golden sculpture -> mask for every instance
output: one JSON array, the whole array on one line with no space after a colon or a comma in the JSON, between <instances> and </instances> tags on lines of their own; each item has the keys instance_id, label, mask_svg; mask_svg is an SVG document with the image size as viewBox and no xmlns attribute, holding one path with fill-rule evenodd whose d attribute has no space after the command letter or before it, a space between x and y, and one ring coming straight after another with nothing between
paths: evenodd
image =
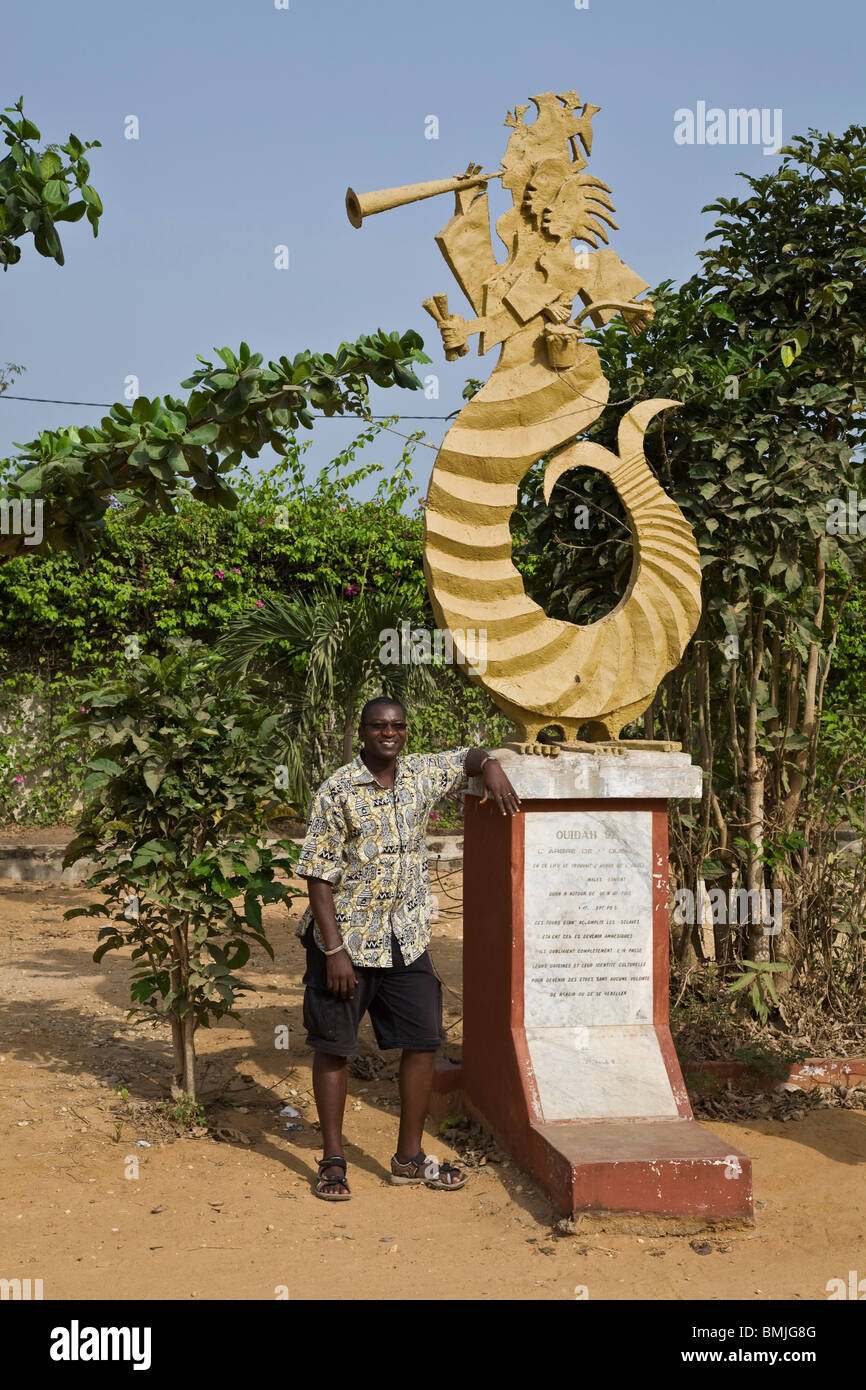
<instances>
[{"instance_id":1,"label":"golden sculpture","mask_svg":"<svg viewBox=\"0 0 866 1390\"><path fill-rule=\"evenodd\" d=\"M505 119L512 131L499 172L485 175L472 163L462 176L359 196L349 189L346 206L354 226L376 212L447 191L455 191L455 213L435 240L476 316L471 321L450 313L444 294L424 302L437 320L449 361L467 352L466 338L477 332L480 355L501 344L499 359L484 387L461 410L438 452L427 495L424 566L436 622L452 631L487 631L484 672L466 670L518 727L524 747L530 748L545 725L559 725L567 742L612 740L648 707L663 676L677 665L700 617L700 567L697 546L683 514L657 483L644 457L643 435L651 418L677 401L650 400L629 410L618 427L618 456L592 442L573 442L603 411L610 391L596 351L584 339L579 325L587 316L599 327L620 311L633 335L642 331L653 307L635 298L649 286L608 247L605 224L616 229L609 187L586 171L595 111L572 92L531 97L538 116L527 126L522 105ZM584 627L551 618L528 597L511 557L510 521L522 479L540 457L553 453L544 476L545 499L567 469L590 466L608 475L624 505L633 534L633 568L627 590L613 611ZM508 257L499 265L492 250L486 183L498 177L514 203L495 223ZM577 295L586 307L572 320ZM573 239L594 249L574 252Z\"/></svg>"}]
</instances>

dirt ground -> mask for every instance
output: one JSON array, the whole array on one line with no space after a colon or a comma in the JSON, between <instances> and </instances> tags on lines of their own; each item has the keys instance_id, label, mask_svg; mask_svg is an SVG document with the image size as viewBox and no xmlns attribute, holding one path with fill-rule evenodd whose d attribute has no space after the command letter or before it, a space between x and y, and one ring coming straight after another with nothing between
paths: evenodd
<instances>
[{"instance_id":1,"label":"dirt ground","mask_svg":"<svg viewBox=\"0 0 866 1390\"><path fill-rule=\"evenodd\" d=\"M42 1279L45 1299L543 1299L824 1300L828 1280L866 1272L866 1111L818 1110L791 1124L768 1119L708 1126L754 1159L757 1227L713 1236L559 1235L551 1205L512 1164L492 1161L472 1169L470 1183L459 1194L390 1186L386 1170L396 1137L396 1055L362 1064L350 1082L346 1132L353 1202L327 1205L310 1194L319 1144L301 1016L302 951L283 908L265 914L277 957L243 973L259 987L241 1002L240 1018L199 1035L204 1098L222 1098L207 1110L213 1129L229 1128L222 1141L180 1132L161 1108L170 1069L166 1032L127 1023L128 960L116 953L93 965L95 925L83 918L64 923L63 911L91 900L87 890L0 883L1 995L5 1004L0 1042L0 1277ZM461 1017L459 874L449 872L437 890L442 907L431 955L444 981L449 1050L458 1056ZM424 1139L428 1153L453 1157L454 1149L432 1130ZM364 1027L365 1053L375 1052L369 1025ZM287 1103L300 1112L300 1120L278 1114Z\"/></svg>"}]
</instances>

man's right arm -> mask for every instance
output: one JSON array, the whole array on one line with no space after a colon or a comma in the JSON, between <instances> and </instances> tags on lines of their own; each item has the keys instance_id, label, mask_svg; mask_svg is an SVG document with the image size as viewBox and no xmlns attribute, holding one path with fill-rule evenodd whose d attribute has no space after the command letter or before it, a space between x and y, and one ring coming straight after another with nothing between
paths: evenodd
<instances>
[{"instance_id":1,"label":"man's right arm","mask_svg":"<svg viewBox=\"0 0 866 1390\"><path fill-rule=\"evenodd\" d=\"M338 998L349 999L353 997L356 979L352 962L346 949L338 949L342 944L342 935L336 920L333 887L341 880L346 854L347 827L338 800L332 795L329 783L324 783L314 796L308 819L308 830L296 868L297 875L307 879L310 906L327 952L333 950L336 954L326 956L328 990Z\"/></svg>"},{"instance_id":2,"label":"man's right arm","mask_svg":"<svg viewBox=\"0 0 866 1390\"><path fill-rule=\"evenodd\" d=\"M307 880L310 906L325 945L326 953L334 950L335 954L326 956L327 985L330 992L337 998L352 999L357 982L352 961L346 948L338 949L342 944L342 936L336 920L332 885L325 880L310 876Z\"/></svg>"}]
</instances>

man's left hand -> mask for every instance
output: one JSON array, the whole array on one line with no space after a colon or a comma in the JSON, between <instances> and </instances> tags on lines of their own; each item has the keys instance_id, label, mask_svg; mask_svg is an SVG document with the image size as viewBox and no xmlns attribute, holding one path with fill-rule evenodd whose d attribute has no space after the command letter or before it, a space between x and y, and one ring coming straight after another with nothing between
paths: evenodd
<instances>
[{"instance_id":1,"label":"man's left hand","mask_svg":"<svg viewBox=\"0 0 866 1390\"><path fill-rule=\"evenodd\" d=\"M480 805L491 798L495 801L503 815L512 815L520 811L520 801L510 781L498 761L491 758L485 762L481 774L484 782L485 790Z\"/></svg>"}]
</instances>

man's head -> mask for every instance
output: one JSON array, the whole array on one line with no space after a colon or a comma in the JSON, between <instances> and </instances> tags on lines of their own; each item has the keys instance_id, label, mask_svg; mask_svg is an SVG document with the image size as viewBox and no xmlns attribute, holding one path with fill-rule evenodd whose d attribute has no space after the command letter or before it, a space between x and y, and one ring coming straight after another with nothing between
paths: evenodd
<instances>
[{"instance_id":1,"label":"man's head","mask_svg":"<svg viewBox=\"0 0 866 1390\"><path fill-rule=\"evenodd\" d=\"M523 208L531 214L537 227L541 226L543 214L553 201L569 174L571 166L566 157L551 157L541 161L533 167L524 191Z\"/></svg>"},{"instance_id":2,"label":"man's head","mask_svg":"<svg viewBox=\"0 0 866 1390\"><path fill-rule=\"evenodd\" d=\"M359 734L364 750L386 760L397 756L404 746L407 734L405 709L400 701L390 697L381 696L368 701L362 708L359 725Z\"/></svg>"}]
</instances>

